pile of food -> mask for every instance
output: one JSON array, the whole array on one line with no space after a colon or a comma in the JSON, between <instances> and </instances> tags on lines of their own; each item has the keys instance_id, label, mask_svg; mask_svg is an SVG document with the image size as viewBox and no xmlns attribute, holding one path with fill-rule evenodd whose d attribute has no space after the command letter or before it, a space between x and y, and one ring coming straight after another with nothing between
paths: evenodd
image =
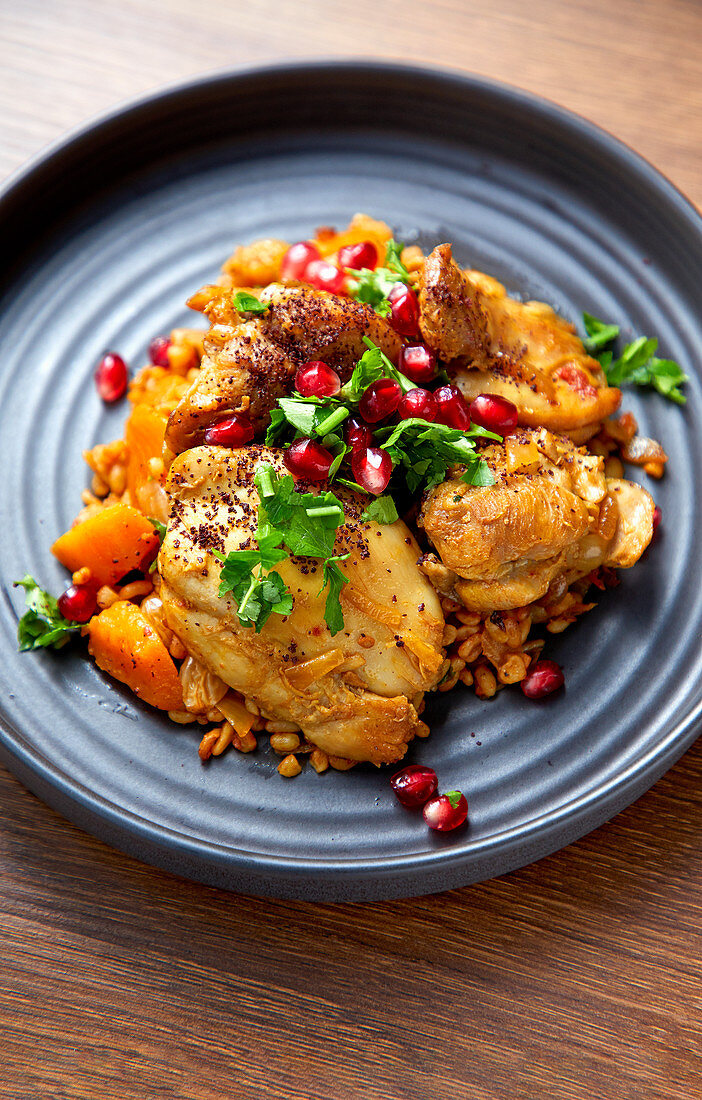
<instances>
[{"instance_id":1,"label":"pile of food","mask_svg":"<svg viewBox=\"0 0 702 1100\"><path fill-rule=\"evenodd\" d=\"M298 774L306 758L317 772L365 761L389 765L402 759L412 738L429 734L423 715L426 693L467 686L485 700L506 685L521 684L525 697L542 698L564 683L559 665L539 657L545 640L594 606L588 593L616 583L615 569L633 567L649 544L659 515L649 492L622 476L627 461L660 478L667 458L658 442L640 438L631 413L615 418L625 380L649 385L682 402L678 364L657 358L655 340L638 339L617 358L607 350L619 331L585 314L586 342L545 303L517 301L491 276L458 267L448 243L429 253L395 243L388 226L358 214L344 233L323 227L310 242L263 240L237 249L217 282L198 291L188 303L208 319L207 330L180 329L151 343L150 362L128 383L131 408L123 439L95 447L84 455L95 476L74 525L52 547L72 575L71 585L57 601L25 577L28 608L19 625L20 648L59 646L82 634L97 665L177 723L198 724L202 760L232 747L249 753L265 733L286 777ZM114 352L97 367L96 382L105 401L119 400L127 390L128 370Z\"/></svg>"}]
</instances>

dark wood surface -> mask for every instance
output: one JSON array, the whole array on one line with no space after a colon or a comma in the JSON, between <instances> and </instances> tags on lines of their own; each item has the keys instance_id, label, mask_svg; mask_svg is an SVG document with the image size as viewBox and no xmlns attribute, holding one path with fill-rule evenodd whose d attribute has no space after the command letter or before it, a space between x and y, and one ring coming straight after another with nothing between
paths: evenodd
<instances>
[{"instance_id":1,"label":"dark wood surface","mask_svg":"<svg viewBox=\"0 0 702 1100\"><path fill-rule=\"evenodd\" d=\"M0 771L0 1096L14 1098L270 1098L399 1100L403 1098L690 1100L702 1096L702 854L702 743L698 743L655 788L615 820L559 854L500 880L429 898L353 907L262 901L189 884L115 853L59 818ZM227 0L197 6L190 0L25 0L16 4L0 3L0 173L6 174L67 128L128 96L190 74L237 64L304 56L387 56L471 69L537 91L599 122L647 156L698 203L702 201L702 6L694 0L504 0L491 4L465 0L356 0Z\"/></svg>"}]
</instances>

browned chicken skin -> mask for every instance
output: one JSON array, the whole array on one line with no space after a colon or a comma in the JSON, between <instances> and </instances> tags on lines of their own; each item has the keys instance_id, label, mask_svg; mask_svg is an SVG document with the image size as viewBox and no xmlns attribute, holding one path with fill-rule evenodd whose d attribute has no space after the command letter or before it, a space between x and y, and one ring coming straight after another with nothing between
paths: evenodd
<instances>
[{"instance_id":1,"label":"browned chicken skin","mask_svg":"<svg viewBox=\"0 0 702 1100\"><path fill-rule=\"evenodd\" d=\"M271 302L270 311L254 320L244 321L231 305L231 291L221 290L205 308L213 323L204 340L205 353L200 374L169 417L165 440L166 448L174 455L202 442L207 426L236 412L246 412L257 432L263 431L276 401L293 390L295 371L307 360L320 360L335 368L344 382L349 378L355 365L366 349L363 336L370 337L391 359L397 359L400 349L399 337L384 319L380 318L371 307L345 298L302 287L289 288L274 284L264 290L260 299Z\"/></svg>"},{"instance_id":2,"label":"browned chicken skin","mask_svg":"<svg viewBox=\"0 0 702 1100\"><path fill-rule=\"evenodd\" d=\"M430 560L423 569L446 591L449 580L458 598L470 611L504 610L523 606L544 596L554 579L563 575L569 583L604 564L627 568L635 563L652 538L654 504L647 491L630 482L605 478L602 459L575 447L570 441L544 431L520 430L507 438L504 444L492 444L482 452L496 479L495 486L470 487L455 476L430 491L424 503L419 519L449 575Z\"/></svg>"},{"instance_id":3,"label":"browned chicken skin","mask_svg":"<svg viewBox=\"0 0 702 1100\"><path fill-rule=\"evenodd\" d=\"M520 302L507 296L504 287L495 280L478 272L463 272L453 260L450 244L437 246L424 263L419 288L422 335L449 364L449 373L469 402L481 393L496 393L517 405L520 424L565 433L580 443L595 433L602 421L618 408L621 398L620 390L608 386L598 362L587 354L572 325L557 315L549 306L539 302Z\"/></svg>"}]
</instances>

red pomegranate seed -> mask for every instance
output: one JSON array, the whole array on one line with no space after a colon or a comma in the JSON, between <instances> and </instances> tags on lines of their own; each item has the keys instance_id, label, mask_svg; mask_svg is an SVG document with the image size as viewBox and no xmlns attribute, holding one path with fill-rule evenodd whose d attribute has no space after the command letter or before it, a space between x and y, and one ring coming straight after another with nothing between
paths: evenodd
<instances>
[{"instance_id":1,"label":"red pomegranate seed","mask_svg":"<svg viewBox=\"0 0 702 1100\"><path fill-rule=\"evenodd\" d=\"M400 283L393 287L388 295L388 299L391 305L391 312L388 319L395 330L402 335L410 337L416 337L420 336L419 327L419 321L420 313L419 304L416 294L410 287Z\"/></svg>"},{"instance_id":2,"label":"red pomegranate seed","mask_svg":"<svg viewBox=\"0 0 702 1100\"><path fill-rule=\"evenodd\" d=\"M425 344L402 347L398 369L411 380L418 383L425 383L430 381L435 377L437 368L436 353Z\"/></svg>"},{"instance_id":3,"label":"red pomegranate seed","mask_svg":"<svg viewBox=\"0 0 702 1100\"><path fill-rule=\"evenodd\" d=\"M400 400L397 411L401 419L420 418L431 422L435 421L438 411L438 406L434 396L430 391L422 388L416 388L407 392Z\"/></svg>"},{"instance_id":4,"label":"red pomegranate seed","mask_svg":"<svg viewBox=\"0 0 702 1100\"><path fill-rule=\"evenodd\" d=\"M301 241L292 245L284 255L281 265L281 280L286 281L302 281L307 267L313 260L320 260L320 254L318 248L311 241Z\"/></svg>"},{"instance_id":5,"label":"red pomegranate seed","mask_svg":"<svg viewBox=\"0 0 702 1100\"><path fill-rule=\"evenodd\" d=\"M166 368L169 367L168 349L171 347L171 341L167 338L163 336L157 336L149 343L149 357L152 364Z\"/></svg>"},{"instance_id":6,"label":"red pomegranate seed","mask_svg":"<svg viewBox=\"0 0 702 1100\"><path fill-rule=\"evenodd\" d=\"M103 356L98 365L94 376L97 389L100 396L106 403L113 403L123 397L126 392L128 383L128 372L127 367L122 357L115 353L108 352Z\"/></svg>"},{"instance_id":7,"label":"red pomegranate seed","mask_svg":"<svg viewBox=\"0 0 702 1100\"><path fill-rule=\"evenodd\" d=\"M82 623L87 622L97 610L97 595L96 588L90 584L71 585L59 596L57 601L59 611L64 618L70 621Z\"/></svg>"},{"instance_id":8,"label":"red pomegranate seed","mask_svg":"<svg viewBox=\"0 0 702 1100\"><path fill-rule=\"evenodd\" d=\"M305 282L319 290L334 294L339 294L343 291L345 283L345 274L338 267L320 258L309 263L305 269L303 278Z\"/></svg>"},{"instance_id":9,"label":"red pomegranate seed","mask_svg":"<svg viewBox=\"0 0 702 1100\"><path fill-rule=\"evenodd\" d=\"M240 447L251 441L254 436L254 429L248 417L238 414L232 414L231 416L214 424L209 426L205 432L204 439L206 444L234 448Z\"/></svg>"},{"instance_id":10,"label":"red pomegranate seed","mask_svg":"<svg viewBox=\"0 0 702 1100\"><path fill-rule=\"evenodd\" d=\"M355 417L349 417L346 422L346 443L355 450L360 448L364 449L371 446L373 439L372 431L370 427L359 419Z\"/></svg>"},{"instance_id":11,"label":"red pomegranate seed","mask_svg":"<svg viewBox=\"0 0 702 1100\"><path fill-rule=\"evenodd\" d=\"M521 687L525 696L531 699L539 699L551 694L560 688L564 683L564 673L558 664L551 660L544 659L536 662L528 671L525 679L521 681Z\"/></svg>"},{"instance_id":12,"label":"red pomegranate seed","mask_svg":"<svg viewBox=\"0 0 702 1100\"><path fill-rule=\"evenodd\" d=\"M373 495L381 495L389 483L392 472L392 461L387 451L376 447L369 447L364 450L359 449L352 452L352 470L357 483Z\"/></svg>"},{"instance_id":13,"label":"red pomegranate seed","mask_svg":"<svg viewBox=\"0 0 702 1100\"><path fill-rule=\"evenodd\" d=\"M660 508L657 504L654 509L652 520L653 532L656 531L661 521L662 513Z\"/></svg>"},{"instance_id":14,"label":"red pomegranate seed","mask_svg":"<svg viewBox=\"0 0 702 1100\"><path fill-rule=\"evenodd\" d=\"M367 269L375 269L378 262L378 252L376 246L369 241L343 247L338 251L338 264L343 269L350 268L354 270Z\"/></svg>"},{"instance_id":15,"label":"red pomegranate seed","mask_svg":"<svg viewBox=\"0 0 702 1100\"><path fill-rule=\"evenodd\" d=\"M434 392L434 397L438 406L437 420L442 424L465 431L469 429L471 421L469 407L459 389L452 385L445 385Z\"/></svg>"},{"instance_id":16,"label":"red pomegranate seed","mask_svg":"<svg viewBox=\"0 0 702 1100\"><path fill-rule=\"evenodd\" d=\"M334 458L330 451L318 443L308 438L304 438L295 442L284 452L283 459L286 467L294 476L312 481L321 481L326 479Z\"/></svg>"},{"instance_id":17,"label":"red pomegranate seed","mask_svg":"<svg viewBox=\"0 0 702 1100\"><path fill-rule=\"evenodd\" d=\"M440 831L450 831L464 824L467 818L468 810L468 804L464 795L459 791L450 791L433 798L425 804L423 811L424 820L430 828Z\"/></svg>"},{"instance_id":18,"label":"red pomegranate seed","mask_svg":"<svg viewBox=\"0 0 702 1100\"><path fill-rule=\"evenodd\" d=\"M498 395L486 394L479 394L471 403L469 407L470 417L474 423L486 429L504 436L508 434L517 427L518 419L518 409L512 402Z\"/></svg>"},{"instance_id":19,"label":"red pomegranate seed","mask_svg":"<svg viewBox=\"0 0 702 1100\"><path fill-rule=\"evenodd\" d=\"M359 412L365 421L372 423L376 423L395 412L400 402L402 395L402 390L397 382L389 378L382 378L368 386L362 396L359 403Z\"/></svg>"},{"instance_id":20,"label":"red pomegranate seed","mask_svg":"<svg viewBox=\"0 0 702 1100\"><path fill-rule=\"evenodd\" d=\"M418 808L422 806L437 793L438 785L436 772L432 768L422 765L409 765L391 777L390 782L393 791L401 804L407 808Z\"/></svg>"},{"instance_id":21,"label":"red pomegranate seed","mask_svg":"<svg viewBox=\"0 0 702 1100\"><path fill-rule=\"evenodd\" d=\"M297 370L295 378L295 385L297 390L301 395L322 397L327 396L334 396L339 393L341 386L340 378L336 371L321 361L310 361Z\"/></svg>"}]
</instances>

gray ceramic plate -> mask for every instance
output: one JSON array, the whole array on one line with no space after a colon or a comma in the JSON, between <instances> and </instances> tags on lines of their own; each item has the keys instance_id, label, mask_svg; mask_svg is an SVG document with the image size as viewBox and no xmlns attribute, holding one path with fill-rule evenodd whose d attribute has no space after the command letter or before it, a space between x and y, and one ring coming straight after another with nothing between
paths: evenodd
<instances>
[{"instance_id":1,"label":"gray ceramic plate","mask_svg":"<svg viewBox=\"0 0 702 1100\"><path fill-rule=\"evenodd\" d=\"M117 847L183 875L235 889L284 896L352 900L426 893L500 874L561 847L606 820L649 787L697 736L701 693L698 471L702 470L699 371L702 238L699 218L679 193L647 164L608 135L546 102L476 79L400 67L353 64L293 66L215 77L150 98L100 121L52 150L9 185L0 201L0 230L6 246L5 293L0 304L0 513L4 602L1 610L2 758L27 786L65 815ZM583 308L622 323L624 336L653 333L692 376L684 411L650 394L625 393L643 431L663 440L670 455L669 474L652 488L665 516L661 534L642 562L579 624L547 646L566 671L567 691L545 703L529 703L514 689L485 704L468 691L434 699L427 708L433 736L411 748L409 759L434 765L443 787L461 787L472 805L470 829L442 838L396 804L385 773L369 767L282 780L267 750L248 757L233 752L205 767L197 759L197 730L175 727L102 675L79 651L18 656L14 636L21 599L9 582L29 571L56 592L65 578L48 547L76 513L86 478L80 449L120 435L125 408L105 409L90 382L94 363L108 346L140 365L150 337L186 320L185 297L214 274L236 243L267 235L298 240L320 224L343 225L358 208L389 221L404 241L453 241L458 259L497 275L514 293L544 299L575 320Z\"/></svg>"}]
</instances>

